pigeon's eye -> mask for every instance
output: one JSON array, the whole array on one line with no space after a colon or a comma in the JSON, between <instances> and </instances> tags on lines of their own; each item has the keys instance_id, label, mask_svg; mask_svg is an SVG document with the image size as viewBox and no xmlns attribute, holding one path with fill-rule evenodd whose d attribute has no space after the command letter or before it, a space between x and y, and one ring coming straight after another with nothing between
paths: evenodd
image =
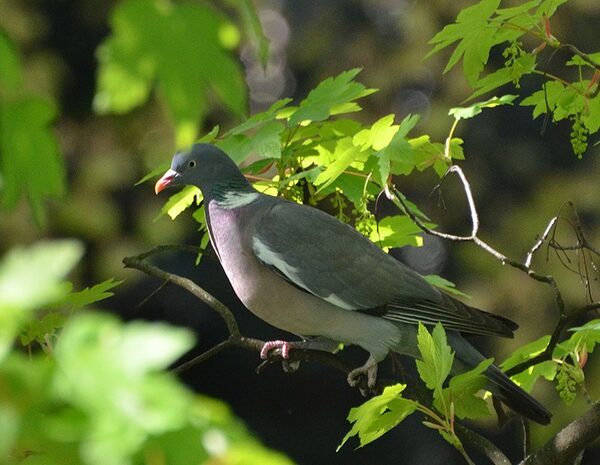
<instances>
[{"instance_id":1,"label":"pigeon's eye","mask_svg":"<svg viewBox=\"0 0 600 465\"><path fill-rule=\"evenodd\" d=\"M196 161L192 160L191 159L188 163L188 165L190 168L194 168L196 165Z\"/></svg>"}]
</instances>

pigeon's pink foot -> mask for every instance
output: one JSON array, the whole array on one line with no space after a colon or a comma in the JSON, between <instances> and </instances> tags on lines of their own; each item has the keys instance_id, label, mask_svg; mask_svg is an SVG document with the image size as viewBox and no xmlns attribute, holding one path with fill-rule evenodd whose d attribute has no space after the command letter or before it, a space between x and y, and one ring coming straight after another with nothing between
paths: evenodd
<instances>
[{"instance_id":1,"label":"pigeon's pink foot","mask_svg":"<svg viewBox=\"0 0 600 465\"><path fill-rule=\"evenodd\" d=\"M275 340L273 341L269 341L264 344L261 350L260 355L261 359L267 360L269 352L273 349L280 349L282 358L287 360L289 357L289 352L292 347L290 342L281 340Z\"/></svg>"}]
</instances>

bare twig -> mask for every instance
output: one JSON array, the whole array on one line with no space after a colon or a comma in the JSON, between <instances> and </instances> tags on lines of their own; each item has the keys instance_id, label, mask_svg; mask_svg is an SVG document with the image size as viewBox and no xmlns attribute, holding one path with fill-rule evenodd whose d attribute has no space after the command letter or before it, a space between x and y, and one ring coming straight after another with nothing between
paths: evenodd
<instances>
[{"instance_id":1,"label":"bare twig","mask_svg":"<svg viewBox=\"0 0 600 465\"><path fill-rule=\"evenodd\" d=\"M218 312L224 321L230 334L236 336L241 334L236 321L231 311L225 305L202 288L189 279L165 271L146 262L138 257L143 257L148 256L148 252L137 257L125 257L123 260L124 265L129 268L135 268L147 274L168 282L176 284L191 293L200 300L208 305L213 309Z\"/></svg>"},{"instance_id":2,"label":"bare twig","mask_svg":"<svg viewBox=\"0 0 600 465\"><path fill-rule=\"evenodd\" d=\"M524 263L525 267L530 268L531 262L535 253L543 244L546 240L551 231L555 226L559 218L555 216L550 221L543 233L538 240L530 250L527 255Z\"/></svg>"}]
</instances>

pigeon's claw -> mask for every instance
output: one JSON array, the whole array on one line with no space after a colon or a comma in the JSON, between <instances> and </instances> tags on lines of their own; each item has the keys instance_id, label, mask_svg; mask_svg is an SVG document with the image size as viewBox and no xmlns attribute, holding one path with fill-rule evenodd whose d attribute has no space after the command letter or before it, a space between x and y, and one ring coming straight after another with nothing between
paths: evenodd
<instances>
[{"instance_id":1,"label":"pigeon's claw","mask_svg":"<svg viewBox=\"0 0 600 465\"><path fill-rule=\"evenodd\" d=\"M281 340L275 340L273 341L269 341L264 344L261 350L260 355L261 359L266 360L270 351L274 349L279 349L281 353L283 359L289 359L289 352L291 348L290 342Z\"/></svg>"},{"instance_id":2,"label":"pigeon's claw","mask_svg":"<svg viewBox=\"0 0 600 465\"><path fill-rule=\"evenodd\" d=\"M377 378L377 366L378 368L377 360L371 356L370 356L366 363L362 366L355 369L350 372L347 377L347 380L350 386L355 387L360 385L360 381L362 377L366 376L367 380L367 384L368 390L372 391L376 390L375 389ZM361 393L364 395L368 394L365 390L361 389Z\"/></svg>"}]
</instances>

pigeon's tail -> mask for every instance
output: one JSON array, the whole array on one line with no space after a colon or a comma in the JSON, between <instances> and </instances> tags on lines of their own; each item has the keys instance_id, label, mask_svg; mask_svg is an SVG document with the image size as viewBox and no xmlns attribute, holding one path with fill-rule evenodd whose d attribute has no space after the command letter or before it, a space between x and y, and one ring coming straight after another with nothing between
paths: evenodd
<instances>
[{"instance_id":1,"label":"pigeon's tail","mask_svg":"<svg viewBox=\"0 0 600 465\"><path fill-rule=\"evenodd\" d=\"M490 365L484 374L488 380L487 387L493 395L517 413L538 423L544 425L549 424L551 420L552 414L534 398L508 378L499 368L494 365Z\"/></svg>"},{"instance_id":2,"label":"pigeon's tail","mask_svg":"<svg viewBox=\"0 0 600 465\"><path fill-rule=\"evenodd\" d=\"M544 425L550 423L552 416L550 412L535 399L515 383L504 373L496 366L492 364L487 369L484 374L488 381L486 387L494 396L505 404L515 412L536 422ZM447 332L449 345L455 350L455 359L453 369L456 372L463 372L475 366L484 360L484 356L481 354L468 342L459 334L455 332Z\"/></svg>"}]
</instances>

